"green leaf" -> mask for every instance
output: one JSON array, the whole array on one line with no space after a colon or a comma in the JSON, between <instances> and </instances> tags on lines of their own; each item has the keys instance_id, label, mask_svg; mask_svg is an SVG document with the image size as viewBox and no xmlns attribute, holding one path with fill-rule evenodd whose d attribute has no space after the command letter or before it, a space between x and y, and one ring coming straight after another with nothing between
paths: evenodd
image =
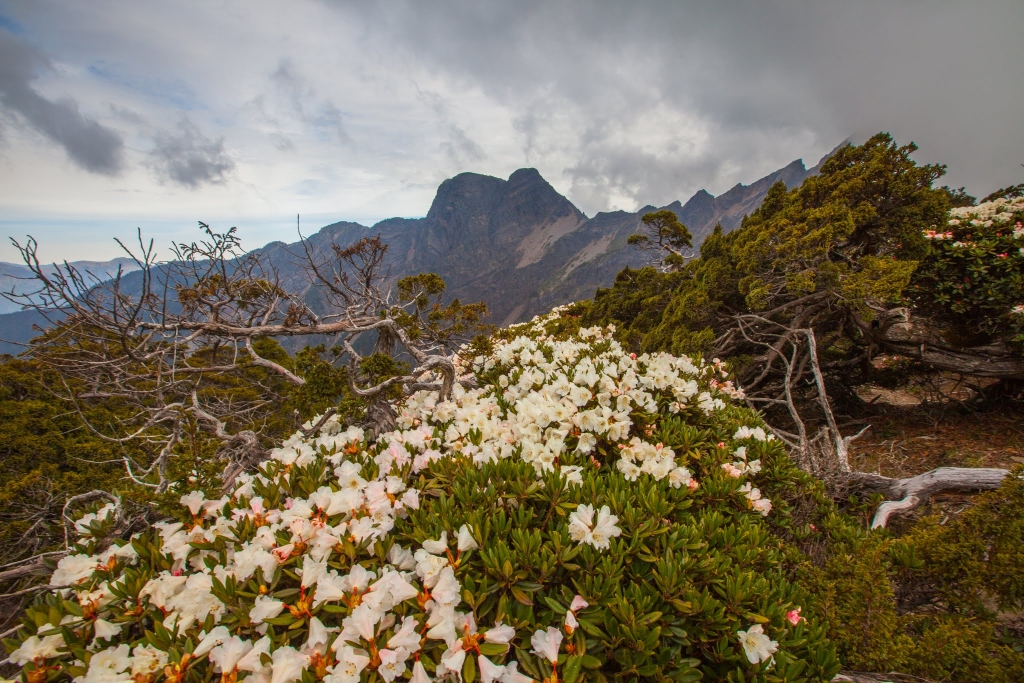
<instances>
[{"instance_id":1,"label":"green leaf","mask_svg":"<svg viewBox=\"0 0 1024 683\"><path fill-rule=\"evenodd\" d=\"M603 639L607 638L606 634L601 631L597 626L588 620L579 619L579 625L588 634L597 638Z\"/></svg>"},{"instance_id":2,"label":"green leaf","mask_svg":"<svg viewBox=\"0 0 1024 683\"><path fill-rule=\"evenodd\" d=\"M534 603L530 595L525 591L517 586L511 586L511 592L514 598L520 603L526 606L532 606Z\"/></svg>"},{"instance_id":3,"label":"green leaf","mask_svg":"<svg viewBox=\"0 0 1024 683\"><path fill-rule=\"evenodd\" d=\"M553 598L549 596L543 596L542 599L553 611L557 613L562 614L568 611L565 607L561 605L558 601Z\"/></svg>"},{"instance_id":4,"label":"green leaf","mask_svg":"<svg viewBox=\"0 0 1024 683\"><path fill-rule=\"evenodd\" d=\"M470 655L468 655L465 660L462 673L464 683L474 683L477 673L476 660Z\"/></svg>"},{"instance_id":5,"label":"green leaf","mask_svg":"<svg viewBox=\"0 0 1024 683\"><path fill-rule=\"evenodd\" d=\"M565 683L576 683L579 677L581 670L583 656L569 656L566 662L563 671L563 679Z\"/></svg>"}]
</instances>

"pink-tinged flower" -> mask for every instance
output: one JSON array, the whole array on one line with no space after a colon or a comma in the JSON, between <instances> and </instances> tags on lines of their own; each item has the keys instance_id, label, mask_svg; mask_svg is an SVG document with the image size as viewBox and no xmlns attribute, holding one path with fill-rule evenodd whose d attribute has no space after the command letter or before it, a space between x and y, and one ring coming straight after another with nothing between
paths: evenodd
<instances>
[{"instance_id":1,"label":"pink-tinged flower","mask_svg":"<svg viewBox=\"0 0 1024 683\"><path fill-rule=\"evenodd\" d=\"M401 627L387 642L387 647L393 649L402 648L409 652L417 652L420 648L420 636L416 631L418 624L417 619L406 615L403 619Z\"/></svg>"},{"instance_id":2,"label":"pink-tinged flower","mask_svg":"<svg viewBox=\"0 0 1024 683\"><path fill-rule=\"evenodd\" d=\"M687 483L687 487L692 491L697 489L699 485L697 481L696 480L691 478Z\"/></svg>"},{"instance_id":3,"label":"pink-tinged flower","mask_svg":"<svg viewBox=\"0 0 1024 683\"><path fill-rule=\"evenodd\" d=\"M552 663L557 663L560 645L563 639L562 633L557 629L549 626L546 631L537 630L531 638L532 652L547 659Z\"/></svg>"},{"instance_id":4,"label":"pink-tinged flower","mask_svg":"<svg viewBox=\"0 0 1024 683\"><path fill-rule=\"evenodd\" d=\"M585 608L589 607L589 602L579 595L575 595L572 601L570 606L570 610L575 613Z\"/></svg>"},{"instance_id":5,"label":"pink-tinged flower","mask_svg":"<svg viewBox=\"0 0 1024 683\"><path fill-rule=\"evenodd\" d=\"M801 607L797 607L797 608L786 613L786 619L794 626L798 625L802 621L806 621L805 617L799 616L802 609Z\"/></svg>"},{"instance_id":6,"label":"pink-tinged flower","mask_svg":"<svg viewBox=\"0 0 1024 683\"><path fill-rule=\"evenodd\" d=\"M506 670L501 679L501 683L536 683L533 679L518 672L518 662L513 660L505 665Z\"/></svg>"},{"instance_id":7,"label":"pink-tinged flower","mask_svg":"<svg viewBox=\"0 0 1024 683\"><path fill-rule=\"evenodd\" d=\"M418 659L413 666L412 673L411 683L430 683L431 680L422 663Z\"/></svg>"},{"instance_id":8,"label":"pink-tinged flower","mask_svg":"<svg viewBox=\"0 0 1024 683\"><path fill-rule=\"evenodd\" d=\"M438 676L442 675L447 672L455 672L461 679L461 673L467 652L463 648L463 642L461 639L455 641L441 656L441 661L437 672Z\"/></svg>"},{"instance_id":9,"label":"pink-tinged flower","mask_svg":"<svg viewBox=\"0 0 1024 683\"><path fill-rule=\"evenodd\" d=\"M571 635L579 625L574 613L571 610L566 612L564 623L564 629L567 634Z\"/></svg>"},{"instance_id":10,"label":"pink-tinged flower","mask_svg":"<svg viewBox=\"0 0 1024 683\"><path fill-rule=\"evenodd\" d=\"M479 655L477 659L481 679L481 683L493 683L501 679L505 672L505 667L500 665L496 665L483 655Z\"/></svg>"},{"instance_id":11,"label":"pink-tinged flower","mask_svg":"<svg viewBox=\"0 0 1024 683\"><path fill-rule=\"evenodd\" d=\"M355 608L352 612L343 622L345 628L356 632L365 640L370 641L374 640L376 624L380 621L383 616L381 612L370 607L367 603L363 602Z\"/></svg>"},{"instance_id":12,"label":"pink-tinged flower","mask_svg":"<svg viewBox=\"0 0 1024 683\"><path fill-rule=\"evenodd\" d=\"M276 548L270 551L281 564L289 559L294 548L294 544L287 544L287 545Z\"/></svg>"},{"instance_id":13,"label":"pink-tinged flower","mask_svg":"<svg viewBox=\"0 0 1024 683\"><path fill-rule=\"evenodd\" d=\"M508 644L515 635L515 629L511 626L502 624L499 621L494 627L485 632L484 637L485 641L489 643L502 644Z\"/></svg>"},{"instance_id":14,"label":"pink-tinged flower","mask_svg":"<svg viewBox=\"0 0 1024 683\"><path fill-rule=\"evenodd\" d=\"M406 672L406 661L408 654L404 649L400 648L396 650L386 649L381 649L378 654L380 659L380 664L378 665L377 672L387 683L390 683Z\"/></svg>"},{"instance_id":15,"label":"pink-tinged flower","mask_svg":"<svg viewBox=\"0 0 1024 683\"><path fill-rule=\"evenodd\" d=\"M736 478L740 478L743 474L741 470L731 463L723 463L721 466L726 472L730 477Z\"/></svg>"},{"instance_id":16,"label":"pink-tinged flower","mask_svg":"<svg viewBox=\"0 0 1024 683\"><path fill-rule=\"evenodd\" d=\"M358 683L360 679L360 673L370 664L370 658L348 645L341 645L337 650L337 663L334 667L331 675L323 680L333 683ZM414 666L413 679L414 683L423 683L416 678L416 670ZM417 664L422 670L422 665ZM430 680L426 677L425 682Z\"/></svg>"}]
</instances>

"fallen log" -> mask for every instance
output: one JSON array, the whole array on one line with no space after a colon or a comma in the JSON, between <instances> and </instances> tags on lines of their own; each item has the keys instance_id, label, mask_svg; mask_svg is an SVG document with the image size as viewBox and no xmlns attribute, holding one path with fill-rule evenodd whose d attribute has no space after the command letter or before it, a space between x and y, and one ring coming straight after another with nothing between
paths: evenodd
<instances>
[{"instance_id":1,"label":"fallen log","mask_svg":"<svg viewBox=\"0 0 1024 683\"><path fill-rule=\"evenodd\" d=\"M992 490L998 488L1008 474L1008 470L996 468L975 468L941 467L913 477L895 478L860 472L849 472L845 478L861 491L868 493L880 493L888 499L879 506L872 521L871 528L884 528L892 515L909 511L924 503L931 495L947 491L975 491Z\"/></svg>"},{"instance_id":2,"label":"fallen log","mask_svg":"<svg viewBox=\"0 0 1024 683\"><path fill-rule=\"evenodd\" d=\"M843 670L832 679L834 683L938 683L930 679L895 672L879 673L862 672L846 670Z\"/></svg>"}]
</instances>

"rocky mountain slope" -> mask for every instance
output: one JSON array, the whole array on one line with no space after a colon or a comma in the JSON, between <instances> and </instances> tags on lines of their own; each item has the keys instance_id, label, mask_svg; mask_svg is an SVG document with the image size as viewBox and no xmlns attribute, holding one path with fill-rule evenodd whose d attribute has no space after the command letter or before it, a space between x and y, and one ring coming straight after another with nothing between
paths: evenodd
<instances>
[{"instance_id":1,"label":"rocky mountain slope","mask_svg":"<svg viewBox=\"0 0 1024 683\"><path fill-rule=\"evenodd\" d=\"M758 207L772 184L780 179L792 188L817 171L797 160L749 185L739 184L717 197L701 189L683 205L677 201L665 207L646 206L635 212L603 212L589 218L531 168L516 170L507 180L473 173L462 173L442 183L426 216L418 219L389 218L370 227L345 221L328 225L310 237L312 244L326 249L331 242L346 245L362 237L380 234L390 247L392 277L434 271L446 280L449 295L465 302L485 300L491 312L491 322L502 325L525 320L556 305L592 296L596 288L609 285L621 268L642 266L648 257L626 244L644 214L662 207L674 212L693 234L696 247L720 222L727 231L738 227L743 217ZM285 286L301 291L307 285L298 267L299 245L273 242L260 249L277 268ZM21 347L6 342L24 342L34 336L31 325L38 322L38 313L22 312L0 315L0 352L17 353ZM91 264L94 272L102 271L102 264Z\"/></svg>"}]
</instances>

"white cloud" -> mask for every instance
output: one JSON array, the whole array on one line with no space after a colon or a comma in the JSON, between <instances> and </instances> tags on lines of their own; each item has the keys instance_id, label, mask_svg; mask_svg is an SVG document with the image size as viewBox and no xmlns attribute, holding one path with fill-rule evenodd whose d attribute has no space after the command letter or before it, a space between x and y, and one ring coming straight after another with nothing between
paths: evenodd
<instances>
[{"instance_id":1,"label":"white cloud","mask_svg":"<svg viewBox=\"0 0 1024 683\"><path fill-rule=\"evenodd\" d=\"M847 135L891 130L899 141L918 141L921 160L949 163L948 182L979 193L1020 180L1024 138L1018 133L1024 46L1016 36L1024 11L1018 0L963 3L935 1L833 3L774 0L759 2L431 2L250 2L224 6L192 0L140 3L99 0L90 3L16 2L1 11L6 38L50 64L21 79L48 103L73 102L80 128L107 131L107 147L82 147L77 161L67 143L28 121L9 103L0 106L0 200L7 226L36 230L51 257L105 258L115 255L109 244L62 226L146 224L179 238L191 237L196 220L240 225L258 239L291 239L294 214L325 222L425 215L437 184L466 170L506 177L517 168L531 165L586 212L684 200L702 186L717 195L737 182L749 182L801 156L811 163Z\"/></svg>"}]
</instances>

